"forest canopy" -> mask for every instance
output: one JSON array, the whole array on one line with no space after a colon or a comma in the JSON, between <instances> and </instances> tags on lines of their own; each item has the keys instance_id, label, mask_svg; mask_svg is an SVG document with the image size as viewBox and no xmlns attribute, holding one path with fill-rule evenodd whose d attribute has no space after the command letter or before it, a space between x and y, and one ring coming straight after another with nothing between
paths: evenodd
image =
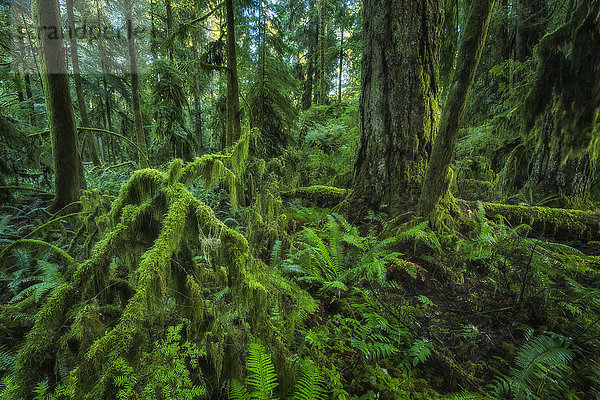
<instances>
[{"instance_id":1,"label":"forest canopy","mask_svg":"<svg viewBox=\"0 0 600 400\"><path fill-rule=\"evenodd\" d=\"M0 0L0 398L9 400L118 399L332 399L600 399L600 174L597 167L600 125L600 0Z\"/></svg>"}]
</instances>

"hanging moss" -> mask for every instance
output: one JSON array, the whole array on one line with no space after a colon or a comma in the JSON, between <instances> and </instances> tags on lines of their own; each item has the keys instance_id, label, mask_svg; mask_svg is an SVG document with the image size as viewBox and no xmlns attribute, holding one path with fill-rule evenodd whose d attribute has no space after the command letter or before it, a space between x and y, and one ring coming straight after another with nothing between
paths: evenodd
<instances>
[{"instance_id":1,"label":"hanging moss","mask_svg":"<svg viewBox=\"0 0 600 400\"><path fill-rule=\"evenodd\" d=\"M248 330L245 335L270 337L269 312L277 302L277 291L270 277L272 273L251 252L246 238L217 219L212 209L193 196L182 182L190 183L199 179L232 174L234 170L241 171L242 166L231 162L247 155L248 137L244 137L226 154L206 156L186 165L180 160L173 161L167 174L149 168L136 171L122 188L106 219L107 229L102 238L94 247L89 258L68 268L65 274L66 283L54 290L36 317L35 323L18 355L15 376L20 388L13 398L29 397L35 384L49 375L75 388L87 399L114 398L115 392L114 379L123 373L123 364L132 365L140 358L135 356L151 342L150 328L165 318L165 304L173 300L181 302L181 309L187 308L185 315L208 348L207 352L220 379L226 379L241 368L234 343L245 344L242 331ZM115 278L113 263L124 266L127 280ZM109 307L114 318L103 320L100 311ZM207 309L208 297L220 292L227 300L211 300ZM233 315L243 320L243 324L233 325L228 319ZM204 261L195 262L194 255Z\"/></svg>"}]
</instances>

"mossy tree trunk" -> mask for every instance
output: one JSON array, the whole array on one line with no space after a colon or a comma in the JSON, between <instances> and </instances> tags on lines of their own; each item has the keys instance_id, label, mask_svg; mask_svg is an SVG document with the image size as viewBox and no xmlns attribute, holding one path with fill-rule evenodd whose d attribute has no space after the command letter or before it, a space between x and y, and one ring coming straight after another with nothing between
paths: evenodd
<instances>
[{"instance_id":1,"label":"mossy tree trunk","mask_svg":"<svg viewBox=\"0 0 600 400\"><path fill-rule=\"evenodd\" d=\"M545 114L540 125L538 142L530 166L529 178L525 185L532 190L539 199L546 198L558 194L566 196L572 199L583 199L587 197L592 183L595 167L593 157L587 150L577 157L564 158L568 151L564 137L557 137L553 136L555 117L550 109Z\"/></svg>"},{"instance_id":2,"label":"mossy tree trunk","mask_svg":"<svg viewBox=\"0 0 600 400\"><path fill-rule=\"evenodd\" d=\"M227 105L226 146L229 147L241 137L241 131L240 112L238 78L236 48L235 24L233 0L225 0L227 32Z\"/></svg>"},{"instance_id":3,"label":"mossy tree trunk","mask_svg":"<svg viewBox=\"0 0 600 400\"><path fill-rule=\"evenodd\" d=\"M530 166L529 179L526 185L532 188L540 198L557 194L585 200L588 196L596 166L597 139L600 134L600 54L597 49L600 48L600 25L597 18L600 13L600 0L580 3L569 21L552 33L545 36L536 47L536 54L538 62L533 84L522 108L524 136L536 137L538 141Z\"/></svg>"},{"instance_id":4,"label":"mossy tree trunk","mask_svg":"<svg viewBox=\"0 0 600 400\"><path fill-rule=\"evenodd\" d=\"M138 149L138 160L140 168L145 168L149 167L147 146L141 111L139 87L139 78L135 40L133 29L132 11L131 0L124 0L125 7L128 41L128 48L130 67L131 80L132 100L136 138Z\"/></svg>"},{"instance_id":5,"label":"mossy tree trunk","mask_svg":"<svg viewBox=\"0 0 600 400\"><path fill-rule=\"evenodd\" d=\"M33 102L32 100L33 94L31 86L31 80L30 75L29 68L25 60L25 48L24 41L22 35L18 35L18 39L19 53L20 58L23 69L24 78L25 86L26 99L30 102L30 107L33 112Z\"/></svg>"},{"instance_id":6,"label":"mossy tree trunk","mask_svg":"<svg viewBox=\"0 0 600 400\"><path fill-rule=\"evenodd\" d=\"M430 159L426 171L422 189L418 204L418 213L423 216L435 221L439 200L448 195L449 177L449 168L454 156L454 152L458 137L458 131L464 115L470 90L473 84L476 69L480 59L489 26L494 0L475 0L472 5L468 19L463 33L463 37L448 98L443 111L438 134L435 139Z\"/></svg>"},{"instance_id":7,"label":"mossy tree trunk","mask_svg":"<svg viewBox=\"0 0 600 400\"><path fill-rule=\"evenodd\" d=\"M13 71L14 76L13 77L14 83L18 98L19 102L22 103L24 102L25 98L23 91L22 82L23 79L21 75L21 65L24 64L22 59L18 59L18 53L15 53L16 57L11 64ZM11 35L10 40L11 41L10 46L11 48L15 48L15 43L14 43L16 35ZM23 65L23 72L25 69L25 65Z\"/></svg>"},{"instance_id":8,"label":"mossy tree trunk","mask_svg":"<svg viewBox=\"0 0 600 400\"><path fill-rule=\"evenodd\" d=\"M438 109L438 70L441 25L443 8L441 0L430 0L418 2L399 0L366 0L364 4L363 49L360 108L360 146L355 166L353 199L361 205L370 208L378 208L384 204L389 205L392 212L407 203L415 203L419 194L432 141L437 129Z\"/></svg>"},{"instance_id":9,"label":"mossy tree trunk","mask_svg":"<svg viewBox=\"0 0 600 400\"><path fill-rule=\"evenodd\" d=\"M48 117L48 125L51 133L55 175L55 186L56 194L50 209L58 210L69 204L78 200L80 189L85 186L85 179L78 149L76 128L69 87L67 69L65 59L65 50L63 46L60 31L61 24L58 0L37 0L33 2L33 13L37 26L49 27L40 34L41 58L42 69L41 71Z\"/></svg>"},{"instance_id":10,"label":"mossy tree trunk","mask_svg":"<svg viewBox=\"0 0 600 400\"><path fill-rule=\"evenodd\" d=\"M305 110L309 109L312 105L312 91L313 87L314 65L314 51L310 48L307 53L306 78L304 82L302 100L302 109Z\"/></svg>"},{"instance_id":11,"label":"mossy tree trunk","mask_svg":"<svg viewBox=\"0 0 600 400\"><path fill-rule=\"evenodd\" d=\"M66 0L68 24L70 33L69 32L72 65L73 67L73 78L75 86L78 106L80 112L81 122L81 126L86 127L91 127L88 116L83 91L79 62L77 38L75 32L74 0ZM94 165L100 165L101 163L96 138L90 134L87 143L90 156Z\"/></svg>"},{"instance_id":12,"label":"mossy tree trunk","mask_svg":"<svg viewBox=\"0 0 600 400\"><path fill-rule=\"evenodd\" d=\"M517 16L514 49L514 59L518 61L522 62L531 57L533 49L543 35L546 30L546 24L549 19L548 16L549 12L547 0L519 0L516 4L516 10Z\"/></svg>"}]
</instances>

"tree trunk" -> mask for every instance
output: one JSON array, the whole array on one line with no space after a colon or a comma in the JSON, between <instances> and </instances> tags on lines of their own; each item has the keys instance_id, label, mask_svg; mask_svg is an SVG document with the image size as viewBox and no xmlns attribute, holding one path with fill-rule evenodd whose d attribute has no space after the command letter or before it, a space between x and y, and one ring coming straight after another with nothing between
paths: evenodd
<instances>
[{"instance_id":1,"label":"tree trunk","mask_svg":"<svg viewBox=\"0 0 600 400\"><path fill-rule=\"evenodd\" d=\"M314 51L310 47L307 53L306 78L304 82L302 101L302 109L306 110L310 108L312 104L313 79L314 73Z\"/></svg>"},{"instance_id":2,"label":"tree trunk","mask_svg":"<svg viewBox=\"0 0 600 400\"><path fill-rule=\"evenodd\" d=\"M78 46L75 33L74 0L67 0L66 2L69 31L71 54L73 69L73 78L75 86L78 105L81 118L81 126L86 127L91 127L88 116L84 96L79 64L78 51ZM94 165L101 165L96 140L93 134L89 134L87 144L88 142L90 156Z\"/></svg>"},{"instance_id":3,"label":"tree trunk","mask_svg":"<svg viewBox=\"0 0 600 400\"><path fill-rule=\"evenodd\" d=\"M24 61L17 56L11 63L13 68L14 78L14 82L19 102L21 105L25 99L23 91L22 83L21 70L21 66L23 63L23 72L25 69ZM11 41L11 48L15 47L14 41L15 39L14 35L11 35L10 39Z\"/></svg>"},{"instance_id":4,"label":"tree trunk","mask_svg":"<svg viewBox=\"0 0 600 400\"><path fill-rule=\"evenodd\" d=\"M140 104L139 81L136 50L133 29L132 13L131 0L124 0L125 6L128 41L128 47L130 66L132 96L132 100L136 138L138 149L138 161L140 168L148 168L149 166L148 155Z\"/></svg>"},{"instance_id":5,"label":"tree trunk","mask_svg":"<svg viewBox=\"0 0 600 400\"><path fill-rule=\"evenodd\" d=\"M579 210L532 206L520 206L482 202L482 206L488 219L494 220L500 214L510 226L517 226L521 224L526 224L532 227L532 233L538 235L542 233L558 239L574 240L578 241L597 238L600 233L600 214ZM457 205L467 217L468 220L472 220L472 215L478 210L478 203L456 199Z\"/></svg>"},{"instance_id":6,"label":"tree trunk","mask_svg":"<svg viewBox=\"0 0 600 400\"><path fill-rule=\"evenodd\" d=\"M29 69L25 60L25 45L24 47L23 37L19 34L18 41L20 58L23 71L25 86L25 91L26 97L28 101L32 101L33 93L32 93L30 76ZM33 103L31 103L30 106L33 111Z\"/></svg>"},{"instance_id":7,"label":"tree trunk","mask_svg":"<svg viewBox=\"0 0 600 400\"><path fill-rule=\"evenodd\" d=\"M235 26L233 0L225 0L227 29L227 117L226 140L226 146L230 146L240 138L241 134L241 127L239 111L239 100L238 77L236 51Z\"/></svg>"},{"instance_id":8,"label":"tree trunk","mask_svg":"<svg viewBox=\"0 0 600 400\"><path fill-rule=\"evenodd\" d=\"M44 31L40 38L42 68L41 75L44 82L44 89L48 118L48 123L51 134L55 173L55 183L56 195L50 209L59 210L69 204L78 200L80 188L85 179L81 174L83 170L78 150L77 137L65 60L65 51L60 36L60 16L58 0L36 0L33 5L37 26L53 27L57 30L49 29Z\"/></svg>"},{"instance_id":9,"label":"tree trunk","mask_svg":"<svg viewBox=\"0 0 600 400\"><path fill-rule=\"evenodd\" d=\"M546 22L548 19L548 2L544 0L519 0L516 7L517 13L517 23L515 35L515 60L522 62L532 56L533 49L546 31Z\"/></svg>"},{"instance_id":10,"label":"tree trunk","mask_svg":"<svg viewBox=\"0 0 600 400\"><path fill-rule=\"evenodd\" d=\"M313 102L313 92L315 72L318 55L318 29L313 17L310 17L309 22L309 38L314 34L314 42L308 46L306 79L304 83L304 88L302 100L303 109L305 110L311 107ZM315 97L316 99L316 92Z\"/></svg>"},{"instance_id":11,"label":"tree trunk","mask_svg":"<svg viewBox=\"0 0 600 400\"><path fill-rule=\"evenodd\" d=\"M596 0L589 2L580 2L570 20L552 33L545 36L536 47L538 63L531 90L525 100L522 110L524 134L534 135L539 140L530 165L528 186L534 189L541 198L557 194L569 197L573 200L588 200L591 184L596 167L597 135L600 124L600 91L597 86L600 79L600 54L597 50L600 46L600 26L597 21L600 10L600 0Z\"/></svg>"},{"instance_id":12,"label":"tree trunk","mask_svg":"<svg viewBox=\"0 0 600 400\"><path fill-rule=\"evenodd\" d=\"M419 2L399 0L366 0L364 6L363 50L360 106L359 115L360 145L355 166L353 199L361 205L375 210L386 203L393 213L407 203L415 203L419 193L433 138L437 129L438 110L437 95L438 91L437 70L439 60L440 32L442 17L442 4L440 0L430 0Z\"/></svg>"},{"instance_id":13,"label":"tree trunk","mask_svg":"<svg viewBox=\"0 0 600 400\"><path fill-rule=\"evenodd\" d=\"M191 122L193 123L196 140L198 141L198 150L201 154L204 149L203 137L202 112L201 100L200 96L201 92L199 77L195 75L194 80L194 88L193 92L194 106L194 116ZM198 58L197 43L195 39L196 38L192 38L192 49L193 57L196 61Z\"/></svg>"},{"instance_id":14,"label":"tree trunk","mask_svg":"<svg viewBox=\"0 0 600 400\"><path fill-rule=\"evenodd\" d=\"M339 58L339 66L338 87L338 102L341 102L342 98L342 76L343 72L344 44L344 30L342 26L341 31L340 45Z\"/></svg>"},{"instance_id":15,"label":"tree trunk","mask_svg":"<svg viewBox=\"0 0 600 400\"><path fill-rule=\"evenodd\" d=\"M174 55L174 38L172 37L173 33L173 18L172 11L171 0L164 0L164 2L166 13L167 38L167 44L168 56L169 60L173 61Z\"/></svg>"},{"instance_id":16,"label":"tree trunk","mask_svg":"<svg viewBox=\"0 0 600 400\"><path fill-rule=\"evenodd\" d=\"M102 113L105 124L105 128L112 132L114 132L112 124L112 118L110 102L110 94L106 77L107 75L107 64L108 64L105 50L102 38L101 34L98 39L98 47L102 77L103 88L103 92L105 96L106 104L102 101L102 95L100 101L102 111L106 110L106 115ZM106 138L99 137L98 140L100 150L101 160L110 160L110 150L113 139L112 137L104 137ZM102 21L101 8L98 0L96 0L97 16L97 26L103 26Z\"/></svg>"},{"instance_id":17,"label":"tree trunk","mask_svg":"<svg viewBox=\"0 0 600 400\"><path fill-rule=\"evenodd\" d=\"M570 153L564 137L554 137L555 119L552 111L548 110L544 115L540 130L540 137L530 167L528 180L525 187L533 190L538 200L556 195L562 195L574 199L586 199L589 194L595 170L594 161L589 152L585 152L575 157L569 157L565 160L565 155Z\"/></svg>"},{"instance_id":18,"label":"tree trunk","mask_svg":"<svg viewBox=\"0 0 600 400\"><path fill-rule=\"evenodd\" d=\"M322 105L327 103L327 90L325 78L325 31L326 27L325 22L325 5L324 0L320 0L319 4L318 29L318 52L317 75L317 105Z\"/></svg>"},{"instance_id":19,"label":"tree trunk","mask_svg":"<svg viewBox=\"0 0 600 400\"><path fill-rule=\"evenodd\" d=\"M445 105L441 119L439 132L435 139L430 160L428 164L418 205L418 213L423 216L435 221L440 199L448 194L449 176L449 168L453 159L460 125L466 108L469 92L473 84L476 69L479 62L485 41L494 4L494 0L476 0L473 4L465 27L457 61L457 65L451 86L448 99Z\"/></svg>"}]
</instances>

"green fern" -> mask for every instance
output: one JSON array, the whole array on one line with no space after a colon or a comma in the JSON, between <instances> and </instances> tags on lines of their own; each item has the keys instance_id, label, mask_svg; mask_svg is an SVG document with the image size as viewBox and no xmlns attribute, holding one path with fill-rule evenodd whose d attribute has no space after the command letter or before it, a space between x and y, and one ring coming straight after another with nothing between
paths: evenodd
<instances>
[{"instance_id":1,"label":"green fern","mask_svg":"<svg viewBox=\"0 0 600 400\"><path fill-rule=\"evenodd\" d=\"M270 261L270 265L273 267L279 267L282 261L282 242L281 240L277 240L274 244L271 253Z\"/></svg>"},{"instance_id":2,"label":"green fern","mask_svg":"<svg viewBox=\"0 0 600 400\"><path fill-rule=\"evenodd\" d=\"M249 374L244 385L235 379L231 380L230 385L229 396L231 400L275 400L274 392L278 384L274 366L270 357L259 343L254 342L250 344L248 358L246 361L246 367ZM302 363L301 372L301 376L296 383L293 398L295 400L325 400L324 380L318 368L312 361L307 360Z\"/></svg>"},{"instance_id":3,"label":"green fern","mask_svg":"<svg viewBox=\"0 0 600 400\"><path fill-rule=\"evenodd\" d=\"M21 291L11 299L12 304L18 302L28 297L33 296L35 302L38 303L44 296L48 292L64 283L64 280L59 270L57 265L43 260L38 260L38 268L41 273L30 278L20 279L19 284L27 284L33 281L37 281L38 282L29 286Z\"/></svg>"},{"instance_id":4,"label":"green fern","mask_svg":"<svg viewBox=\"0 0 600 400\"><path fill-rule=\"evenodd\" d=\"M409 350L409 355L412 359L412 365L413 367L420 363L424 363L431 354L432 344L426 339L420 339L415 341Z\"/></svg>"},{"instance_id":5,"label":"green fern","mask_svg":"<svg viewBox=\"0 0 600 400\"><path fill-rule=\"evenodd\" d=\"M15 354L11 351L4 345L0 345L0 371L10 371L13 369L15 361Z\"/></svg>"},{"instance_id":6,"label":"green fern","mask_svg":"<svg viewBox=\"0 0 600 400\"><path fill-rule=\"evenodd\" d=\"M325 400L325 392L323 388L323 378L317 367L311 361L306 361L302 367L302 376L297 382L295 387L294 400Z\"/></svg>"},{"instance_id":7,"label":"green fern","mask_svg":"<svg viewBox=\"0 0 600 400\"><path fill-rule=\"evenodd\" d=\"M575 352L571 347L571 343L569 339L561 335L552 333L535 337L520 347L515 360L516 367L512 368L509 377L499 377L495 389L496 394L503 395L509 392L513 395L515 400L526 399L542 399L551 394L555 396L568 390L566 377L573 372L570 363L574 360Z\"/></svg>"},{"instance_id":8,"label":"green fern","mask_svg":"<svg viewBox=\"0 0 600 400\"><path fill-rule=\"evenodd\" d=\"M230 400L249 400L250 396L245 386L235 379L233 379L230 384L230 391L229 396Z\"/></svg>"},{"instance_id":9,"label":"green fern","mask_svg":"<svg viewBox=\"0 0 600 400\"><path fill-rule=\"evenodd\" d=\"M249 347L249 352L246 366L249 372L246 382L254 391L249 395L253 398L261 400L269 400L274 399L273 392L277 386L277 376L272 362L270 357L259 343L251 343Z\"/></svg>"}]
</instances>

